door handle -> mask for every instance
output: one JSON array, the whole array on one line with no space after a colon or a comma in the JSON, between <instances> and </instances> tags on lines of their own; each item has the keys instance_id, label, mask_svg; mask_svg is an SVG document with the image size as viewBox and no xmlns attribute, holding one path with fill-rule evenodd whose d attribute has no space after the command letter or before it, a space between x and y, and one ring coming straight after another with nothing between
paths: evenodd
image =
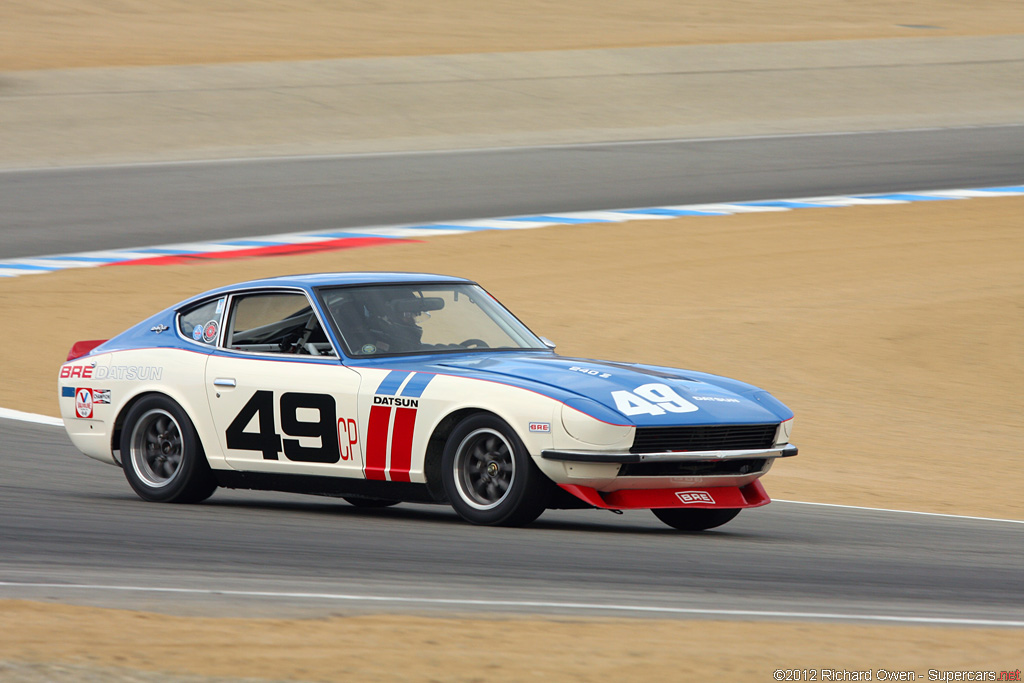
<instances>
[{"instance_id":1,"label":"door handle","mask_svg":"<svg viewBox=\"0 0 1024 683\"><path fill-rule=\"evenodd\" d=\"M213 382L214 386L227 387L236 387L236 380L233 378L216 378Z\"/></svg>"}]
</instances>

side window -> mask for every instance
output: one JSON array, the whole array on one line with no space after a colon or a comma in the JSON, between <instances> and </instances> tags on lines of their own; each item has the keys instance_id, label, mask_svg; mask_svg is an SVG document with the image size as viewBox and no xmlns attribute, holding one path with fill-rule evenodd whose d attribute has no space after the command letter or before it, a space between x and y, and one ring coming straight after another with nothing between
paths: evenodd
<instances>
[{"instance_id":1,"label":"side window","mask_svg":"<svg viewBox=\"0 0 1024 683\"><path fill-rule=\"evenodd\" d=\"M279 353L335 357L335 353L305 295L298 293L259 293L234 297L227 325L225 345L234 350L262 353Z\"/></svg>"},{"instance_id":2,"label":"side window","mask_svg":"<svg viewBox=\"0 0 1024 683\"><path fill-rule=\"evenodd\" d=\"M225 301L225 297L203 303L179 313L179 331L186 338L205 345L213 345L217 342Z\"/></svg>"}]
</instances>

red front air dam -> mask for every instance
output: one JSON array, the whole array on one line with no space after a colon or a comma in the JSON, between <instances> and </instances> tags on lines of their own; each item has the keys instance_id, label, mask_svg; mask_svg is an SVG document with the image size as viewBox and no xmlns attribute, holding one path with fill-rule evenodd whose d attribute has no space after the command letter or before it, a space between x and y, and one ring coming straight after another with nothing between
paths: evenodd
<instances>
[{"instance_id":1,"label":"red front air dam","mask_svg":"<svg viewBox=\"0 0 1024 683\"><path fill-rule=\"evenodd\" d=\"M602 509L700 508L746 508L762 506L771 502L760 482L756 480L742 487L686 487L655 489L626 489L610 492L600 492L591 487L563 484L558 485L578 498L589 504Z\"/></svg>"}]
</instances>

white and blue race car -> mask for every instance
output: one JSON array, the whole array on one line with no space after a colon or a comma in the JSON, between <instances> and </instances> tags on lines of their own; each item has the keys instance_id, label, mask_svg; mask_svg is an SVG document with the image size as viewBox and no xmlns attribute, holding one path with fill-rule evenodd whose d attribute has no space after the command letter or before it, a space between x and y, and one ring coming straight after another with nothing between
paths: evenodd
<instances>
[{"instance_id":1,"label":"white and blue race car","mask_svg":"<svg viewBox=\"0 0 1024 683\"><path fill-rule=\"evenodd\" d=\"M770 502L759 480L777 458L797 455L789 441L794 413L764 390L733 380L688 370L561 357L475 282L455 277L408 273L331 273L263 279L212 290L163 311L108 340L77 342L59 373L59 406L70 439L87 456L122 467L128 483L147 501L193 503L207 499L217 487L274 490L343 497L354 506L381 507L401 502L449 503L464 520L483 525L523 525L535 520L546 508L651 509L658 518L676 529L701 530L727 523L742 509Z\"/></svg>"}]
</instances>

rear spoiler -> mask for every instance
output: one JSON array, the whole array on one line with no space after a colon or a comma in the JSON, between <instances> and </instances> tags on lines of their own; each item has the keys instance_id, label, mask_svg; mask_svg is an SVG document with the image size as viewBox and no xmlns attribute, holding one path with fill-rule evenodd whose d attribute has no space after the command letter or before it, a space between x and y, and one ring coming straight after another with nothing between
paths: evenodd
<instances>
[{"instance_id":1,"label":"rear spoiler","mask_svg":"<svg viewBox=\"0 0 1024 683\"><path fill-rule=\"evenodd\" d=\"M74 343L69 352L66 361L68 362L84 356L90 353L96 347L107 341L106 338L102 340L90 340L78 341Z\"/></svg>"}]
</instances>

